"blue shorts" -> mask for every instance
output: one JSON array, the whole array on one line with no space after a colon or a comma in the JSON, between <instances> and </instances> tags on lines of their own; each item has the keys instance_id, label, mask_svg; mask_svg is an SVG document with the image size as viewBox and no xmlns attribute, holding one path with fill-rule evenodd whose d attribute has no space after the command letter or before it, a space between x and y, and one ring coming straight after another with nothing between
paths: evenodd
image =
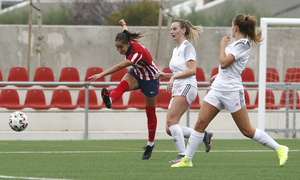
<instances>
[{"instance_id":1,"label":"blue shorts","mask_svg":"<svg viewBox=\"0 0 300 180\"><path fill-rule=\"evenodd\" d=\"M159 85L159 81L158 79L152 80L143 80L138 77L132 69L131 69L126 73L128 73L135 77L135 78L138 82L139 86L138 89L141 89L141 91L145 96L149 97L153 97L157 95L158 93Z\"/></svg>"}]
</instances>

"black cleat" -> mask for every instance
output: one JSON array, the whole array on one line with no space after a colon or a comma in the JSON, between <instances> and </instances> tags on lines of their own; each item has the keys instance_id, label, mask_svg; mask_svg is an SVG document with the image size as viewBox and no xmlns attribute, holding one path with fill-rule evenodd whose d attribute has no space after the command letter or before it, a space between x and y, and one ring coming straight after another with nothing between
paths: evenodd
<instances>
[{"instance_id":1,"label":"black cleat","mask_svg":"<svg viewBox=\"0 0 300 180\"><path fill-rule=\"evenodd\" d=\"M210 150L212 146L211 139L211 137L214 135L212 134L214 133L210 132L205 131L203 142L204 142L206 147L205 146L207 154Z\"/></svg>"},{"instance_id":2,"label":"black cleat","mask_svg":"<svg viewBox=\"0 0 300 180\"><path fill-rule=\"evenodd\" d=\"M101 92L101 94L103 101L104 102L106 107L109 109L111 108L111 104L109 96L109 93L107 89L105 88L103 88Z\"/></svg>"},{"instance_id":3,"label":"black cleat","mask_svg":"<svg viewBox=\"0 0 300 180\"><path fill-rule=\"evenodd\" d=\"M154 147L154 146L155 145L151 146L148 145L144 147L145 150L142 157L142 160L147 160L151 157L152 151Z\"/></svg>"}]
</instances>

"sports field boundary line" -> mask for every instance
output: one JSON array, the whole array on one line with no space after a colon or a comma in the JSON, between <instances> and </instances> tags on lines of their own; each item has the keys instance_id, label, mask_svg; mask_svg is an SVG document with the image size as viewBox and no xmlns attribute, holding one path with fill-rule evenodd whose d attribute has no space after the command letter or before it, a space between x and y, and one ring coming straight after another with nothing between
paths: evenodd
<instances>
[{"instance_id":1,"label":"sports field boundary line","mask_svg":"<svg viewBox=\"0 0 300 180\"><path fill-rule=\"evenodd\" d=\"M0 179L18 179L33 180L73 180L71 179L66 179L52 178L48 178L32 177L26 177L14 176L10 176L0 175Z\"/></svg>"},{"instance_id":2,"label":"sports field boundary line","mask_svg":"<svg viewBox=\"0 0 300 180\"><path fill-rule=\"evenodd\" d=\"M145 152L143 151L17 151L13 152L0 152L0 154L67 154L84 153L136 153ZM241 153L258 152L275 152L272 150L211 150L210 153L236 153ZM178 151L164 150L158 150L153 152L162 153L167 153L176 152ZM300 150L289 150L289 152L300 152ZM198 151L196 151L201 153L202 152L204 153L204 151Z\"/></svg>"}]
</instances>

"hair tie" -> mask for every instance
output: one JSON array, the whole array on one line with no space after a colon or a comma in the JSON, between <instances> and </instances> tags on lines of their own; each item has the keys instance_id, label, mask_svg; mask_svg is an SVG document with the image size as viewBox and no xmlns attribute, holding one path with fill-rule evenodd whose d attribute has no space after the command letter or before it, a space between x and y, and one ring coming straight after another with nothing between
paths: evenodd
<instances>
[{"instance_id":1,"label":"hair tie","mask_svg":"<svg viewBox=\"0 0 300 180\"><path fill-rule=\"evenodd\" d=\"M246 16L245 18L246 22L248 20L248 16Z\"/></svg>"}]
</instances>

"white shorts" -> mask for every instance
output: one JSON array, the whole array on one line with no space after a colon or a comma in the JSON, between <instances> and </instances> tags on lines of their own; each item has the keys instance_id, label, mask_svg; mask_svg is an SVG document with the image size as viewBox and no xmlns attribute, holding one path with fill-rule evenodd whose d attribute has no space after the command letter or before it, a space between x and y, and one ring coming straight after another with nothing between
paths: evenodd
<instances>
[{"instance_id":1,"label":"white shorts","mask_svg":"<svg viewBox=\"0 0 300 180\"><path fill-rule=\"evenodd\" d=\"M172 92L172 97L169 104L169 109L172 103L174 95L175 96L184 96L186 97L186 101L190 104L189 105L194 102L197 96L197 88L189 84L183 84L185 85L176 86L178 87L173 87Z\"/></svg>"},{"instance_id":2,"label":"white shorts","mask_svg":"<svg viewBox=\"0 0 300 180\"><path fill-rule=\"evenodd\" d=\"M244 90L232 91L218 91L211 89L204 98L205 99L203 100L212 105L220 110L221 110L225 107L230 113L233 113L241 109L245 104Z\"/></svg>"}]
</instances>

